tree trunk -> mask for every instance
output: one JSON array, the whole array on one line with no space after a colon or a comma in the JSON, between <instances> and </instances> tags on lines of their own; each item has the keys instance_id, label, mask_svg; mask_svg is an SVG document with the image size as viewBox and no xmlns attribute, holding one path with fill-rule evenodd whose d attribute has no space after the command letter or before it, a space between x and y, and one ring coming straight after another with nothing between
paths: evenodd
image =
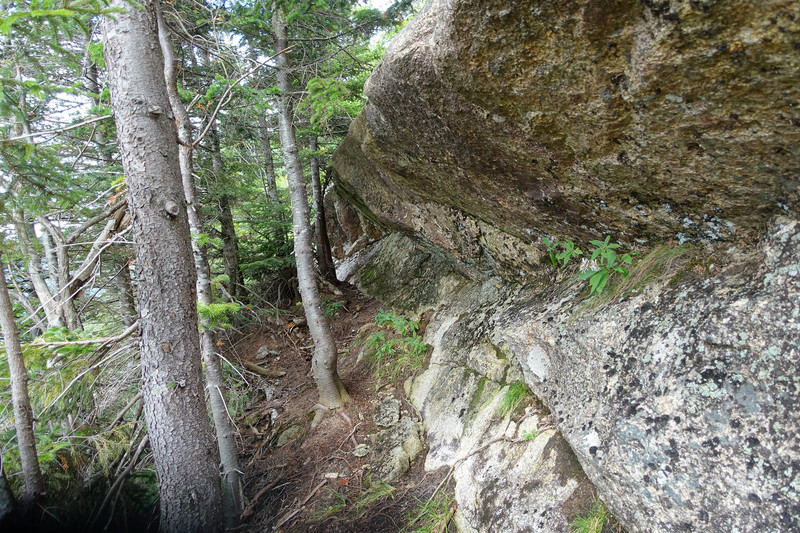
<instances>
[{"instance_id":1,"label":"tree trunk","mask_svg":"<svg viewBox=\"0 0 800 533\"><path fill-rule=\"evenodd\" d=\"M315 346L312 368L320 399L318 403L330 409L338 408L348 401L349 397L337 371L337 349L327 320L321 306L314 268L307 190L298 151L293 122L293 108L288 59L285 53L276 57L276 80L281 94L279 98L279 129L292 206L295 257L297 266L299 288L308 324ZM287 48L287 28L280 7L273 3L273 25L276 53Z\"/></svg>"},{"instance_id":2,"label":"tree trunk","mask_svg":"<svg viewBox=\"0 0 800 533\"><path fill-rule=\"evenodd\" d=\"M222 252L224 272L229 278L226 288L231 297L236 298L239 293L239 289L243 282L243 278L238 261L238 239L236 233L228 195L222 195L219 200L219 219L221 227L221 236L223 243L223 248ZM208 135L212 161L212 169L217 183L221 183L224 173L224 164L222 158L216 121L209 126Z\"/></svg>"},{"instance_id":3,"label":"tree trunk","mask_svg":"<svg viewBox=\"0 0 800 533\"><path fill-rule=\"evenodd\" d=\"M24 364L18 330L15 321L0 252L0 326L3 332L11 382L11 393L19 453L25 486L20 501L24 514L31 510L32 506L44 496L46 489L45 482L39 465L33 428L34 420L29 398L27 384L28 375Z\"/></svg>"},{"instance_id":4,"label":"tree trunk","mask_svg":"<svg viewBox=\"0 0 800 533\"><path fill-rule=\"evenodd\" d=\"M222 494L226 528L230 529L238 527L243 509L243 489L239 472L235 435L235 429L230 419L224 399L225 388L220 360L216 350L216 336L208 318L201 316L199 321L202 358L206 369L206 384L209 396L223 471ZM193 175L193 137L189 115L177 92L176 62L168 31L159 10L158 17L159 40L164 58L164 76L171 109L175 115L178 128L181 179L188 210L188 220L191 232L196 235L202 232L200 213L201 206L198 200ZM197 292L199 304L207 306L213 302L208 259L205 247L200 246L196 239L192 239L194 264L197 275Z\"/></svg>"},{"instance_id":5,"label":"tree trunk","mask_svg":"<svg viewBox=\"0 0 800 533\"><path fill-rule=\"evenodd\" d=\"M320 273L325 279L335 283L337 279L327 232L327 226L325 218L324 208L323 193L321 185L319 160L316 154L318 148L316 136L312 134L309 144L309 148L312 153L310 164L311 171L312 194L314 209L314 238L316 246L316 255Z\"/></svg>"},{"instance_id":6,"label":"tree trunk","mask_svg":"<svg viewBox=\"0 0 800 533\"><path fill-rule=\"evenodd\" d=\"M114 278L119 300L121 322L126 329L132 325L137 319L137 312L135 304L128 259L120 252L112 254L112 264L116 274Z\"/></svg>"},{"instance_id":7,"label":"tree trunk","mask_svg":"<svg viewBox=\"0 0 800 533\"><path fill-rule=\"evenodd\" d=\"M219 218L223 245L222 254L224 271L228 278L226 285L226 289L232 298L236 299L240 293L240 289L243 284L243 276L240 269L238 259L238 242L232 213L230 205L230 196L226 195L222 195L219 199Z\"/></svg>"},{"instance_id":8,"label":"tree trunk","mask_svg":"<svg viewBox=\"0 0 800 533\"><path fill-rule=\"evenodd\" d=\"M34 249L29 232L30 227L22 212L16 210L12 215L19 245L26 259L27 272L46 317L49 328L64 327L64 323L58 309L58 305L45 281L41 271L41 259Z\"/></svg>"},{"instance_id":9,"label":"tree trunk","mask_svg":"<svg viewBox=\"0 0 800 533\"><path fill-rule=\"evenodd\" d=\"M280 203L275 177L273 155L269 135L269 128L264 113L258 113L257 117L261 142L264 155L264 174L262 181L265 191L265 196L268 201L276 204Z\"/></svg>"},{"instance_id":10,"label":"tree trunk","mask_svg":"<svg viewBox=\"0 0 800 533\"><path fill-rule=\"evenodd\" d=\"M48 263L52 263L53 254L56 260L56 276L54 280L58 312L64 321L66 327L70 330L80 330L81 326L77 310L75 306L73 288L70 283L70 262L64 237L60 230L54 226L46 216L40 216L35 219L44 227L55 247L54 253L48 254ZM53 265L49 264L51 269Z\"/></svg>"},{"instance_id":11,"label":"tree trunk","mask_svg":"<svg viewBox=\"0 0 800 533\"><path fill-rule=\"evenodd\" d=\"M142 0L143 10L122 0L113 0L108 7L121 11L102 20L108 76L121 156L129 192L128 196L137 261L137 293L140 312L142 384L145 418L159 482L162 531L220 531L223 527L222 503L217 453L209 424L202 383L195 286L196 277L177 150L177 134L164 81L164 67L157 34L157 4L152 0Z\"/></svg>"}]
</instances>

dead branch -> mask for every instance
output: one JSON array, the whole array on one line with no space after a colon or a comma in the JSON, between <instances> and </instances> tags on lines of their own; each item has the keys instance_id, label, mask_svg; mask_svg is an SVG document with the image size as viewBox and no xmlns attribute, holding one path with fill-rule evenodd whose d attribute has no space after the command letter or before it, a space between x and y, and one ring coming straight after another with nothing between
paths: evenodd
<instances>
[{"instance_id":1,"label":"dead branch","mask_svg":"<svg viewBox=\"0 0 800 533\"><path fill-rule=\"evenodd\" d=\"M253 363L245 361L242 365L247 369L255 373L268 378L275 378L284 376L287 373L284 371L278 371L266 369L259 366Z\"/></svg>"}]
</instances>

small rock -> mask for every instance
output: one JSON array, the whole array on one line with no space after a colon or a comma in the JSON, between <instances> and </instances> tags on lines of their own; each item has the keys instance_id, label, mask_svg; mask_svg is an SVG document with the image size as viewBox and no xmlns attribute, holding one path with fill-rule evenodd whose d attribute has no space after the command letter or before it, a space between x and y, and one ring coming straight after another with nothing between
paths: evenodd
<instances>
[{"instance_id":1,"label":"small rock","mask_svg":"<svg viewBox=\"0 0 800 533\"><path fill-rule=\"evenodd\" d=\"M365 444L361 443L363 444L358 444L356 447L352 452L353 455L357 457L362 457L366 456L369 452L369 447Z\"/></svg>"},{"instance_id":2,"label":"small rock","mask_svg":"<svg viewBox=\"0 0 800 533\"><path fill-rule=\"evenodd\" d=\"M280 434L276 446L281 447L300 436L303 430L303 425L299 424L291 426Z\"/></svg>"},{"instance_id":3,"label":"small rock","mask_svg":"<svg viewBox=\"0 0 800 533\"><path fill-rule=\"evenodd\" d=\"M388 428L396 424L400 418L400 401L392 396L389 396L378 404L376 405L373 417L375 422L378 427Z\"/></svg>"},{"instance_id":4,"label":"small rock","mask_svg":"<svg viewBox=\"0 0 800 533\"><path fill-rule=\"evenodd\" d=\"M276 356L280 353L272 349L268 345L264 345L259 347L256 354L256 360L260 361L265 359L271 356Z\"/></svg>"}]
</instances>

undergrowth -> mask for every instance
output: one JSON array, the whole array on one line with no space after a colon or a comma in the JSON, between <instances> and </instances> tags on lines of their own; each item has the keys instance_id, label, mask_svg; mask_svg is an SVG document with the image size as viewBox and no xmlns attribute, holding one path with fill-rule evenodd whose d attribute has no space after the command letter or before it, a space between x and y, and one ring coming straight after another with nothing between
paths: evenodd
<instances>
[{"instance_id":1,"label":"undergrowth","mask_svg":"<svg viewBox=\"0 0 800 533\"><path fill-rule=\"evenodd\" d=\"M418 499L419 505L406 516L408 522L405 528L401 530L401 533L444 533L456 529L451 522L452 515L454 508L454 501L452 497L444 492L439 491L433 498L423 501Z\"/></svg>"},{"instance_id":2,"label":"undergrowth","mask_svg":"<svg viewBox=\"0 0 800 533\"><path fill-rule=\"evenodd\" d=\"M410 318L404 315L380 309L376 315L374 323L377 328L369 334L363 342L376 374L378 388L387 380L394 382L401 376L408 372L422 368L428 348L419 332L420 328L420 320Z\"/></svg>"},{"instance_id":3,"label":"undergrowth","mask_svg":"<svg viewBox=\"0 0 800 533\"><path fill-rule=\"evenodd\" d=\"M571 533L601 533L604 527L611 517L604 503L596 498L591 509L580 515L571 523Z\"/></svg>"}]
</instances>

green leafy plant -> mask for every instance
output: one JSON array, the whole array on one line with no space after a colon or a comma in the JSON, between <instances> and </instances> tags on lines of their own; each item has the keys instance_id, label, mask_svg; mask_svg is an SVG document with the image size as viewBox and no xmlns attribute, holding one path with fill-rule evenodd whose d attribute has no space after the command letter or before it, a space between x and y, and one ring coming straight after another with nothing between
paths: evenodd
<instances>
[{"instance_id":1,"label":"green leafy plant","mask_svg":"<svg viewBox=\"0 0 800 533\"><path fill-rule=\"evenodd\" d=\"M393 312L380 309L376 315L375 324L381 328L369 334L364 344L370 351L378 379L378 387L386 377L393 381L399 376L404 373L421 367L428 348L419 332L419 321Z\"/></svg>"},{"instance_id":2,"label":"green leafy plant","mask_svg":"<svg viewBox=\"0 0 800 533\"><path fill-rule=\"evenodd\" d=\"M583 255L582 250L576 247L573 241L552 241L546 237L542 237L542 240L545 246L551 262L554 268L558 268L558 263L561 262L562 266L566 266L572 259ZM558 252L559 247L563 248L563 250Z\"/></svg>"},{"instance_id":3,"label":"green leafy plant","mask_svg":"<svg viewBox=\"0 0 800 533\"><path fill-rule=\"evenodd\" d=\"M578 516L571 524L571 533L601 533L605 524L609 521L610 517L607 509L601 500L596 499L593 504L592 508L588 511Z\"/></svg>"},{"instance_id":4,"label":"green leafy plant","mask_svg":"<svg viewBox=\"0 0 800 533\"><path fill-rule=\"evenodd\" d=\"M344 300L337 300L333 298L322 296L321 298L321 302L325 316L329 319L333 318L340 310L344 308L347 302Z\"/></svg>"},{"instance_id":5,"label":"green leafy plant","mask_svg":"<svg viewBox=\"0 0 800 533\"><path fill-rule=\"evenodd\" d=\"M530 392L526 384L521 380L510 385L509 387L503 395L500 406L500 413L502 417L516 410L526 396L527 397L530 393Z\"/></svg>"},{"instance_id":6,"label":"green leafy plant","mask_svg":"<svg viewBox=\"0 0 800 533\"><path fill-rule=\"evenodd\" d=\"M614 273L618 273L623 279L627 278L629 271L625 265L630 265L632 261L631 254L618 255L615 250L619 249L621 245L614 243L610 243L610 236L607 236L604 241L593 240L589 242L596 247L589 260L597 262L597 267L582 272L579 276L580 280L589 280L590 294L601 294L607 284L609 279Z\"/></svg>"},{"instance_id":7,"label":"green leafy plant","mask_svg":"<svg viewBox=\"0 0 800 533\"><path fill-rule=\"evenodd\" d=\"M197 307L199 315L208 320L210 328L227 328L231 327L230 320L231 316L238 312L240 308L239 304L231 302L226 303L214 303L206 305L198 303Z\"/></svg>"},{"instance_id":8,"label":"green leafy plant","mask_svg":"<svg viewBox=\"0 0 800 533\"><path fill-rule=\"evenodd\" d=\"M528 431L523 432L522 434L522 438L527 441L532 441L536 439L540 433L538 429L535 428Z\"/></svg>"},{"instance_id":9,"label":"green leafy plant","mask_svg":"<svg viewBox=\"0 0 800 533\"><path fill-rule=\"evenodd\" d=\"M562 262L562 266L566 266L570 260L583 254L582 250L576 247L573 241L551 241L548 237L543 237L542 240L546 247L547 252L554 268L558 268L558 262ZM563 248L562 252L558 252L559 247Z\"/></svg>"}]
</instances>

